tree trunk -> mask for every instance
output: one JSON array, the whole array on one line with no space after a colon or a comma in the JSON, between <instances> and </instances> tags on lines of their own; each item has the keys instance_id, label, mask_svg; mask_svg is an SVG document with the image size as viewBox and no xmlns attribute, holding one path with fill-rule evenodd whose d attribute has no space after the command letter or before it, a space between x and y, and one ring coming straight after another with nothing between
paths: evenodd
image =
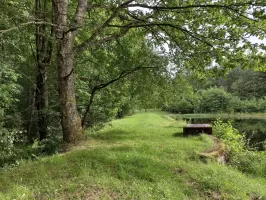
<instances>
[{"instance_id":1,"label":"tree trunk","mask_svg":"<svg viewBox=\"0 0 266 200\"><path fill-rule=\"evenodd\" d=\"M96 89L94 88L91 93L91 94L88 106L87 107L82 120L82 128L85 129L86 121L87 120L88 120L90 113L91 115L91 110L93 103L94 98L96 91Z\"/></svg>"},{"instance_id":2,"label":"tree trunk","mask_svg":"<svg viewBox=\"0 0 266 200\"><path fill-rule=\"evenodd\" d=\"M47 138L48 132L48 117L47 113L48 107L48 97L47 78L47 69L42 69L38 64L38 70L36 78L36 105L38 117L38 123L39 139L42 140L46 138Z\"/></svg>"},{"instance_id":3,"label":"tree trunk","mask_svg":"<svg viewBox=\"0 0 266 200\"><path fill-rule=\"evenodd\" d=\"M33 143L35 139L39 138L38 137L37 132L37 126L35 124L34 118L36 114L35 115L36 111L36 89L35 84L33 87L29 86L28 97L28 107L29 105L28 113L26 117L27 121L26 119L27 125L26 123L27 133L27 138L30 143Z\"/></svg>"},{"instance_id":4,"label":"tree trunk","mask_svg":"<svg viewBox=\"0 0 266 200\"><path fill-rule=\"evenodd\" d=\"M73 60L73 54L72 50L73 44L73 39L71 39L71 32L65 35L63 39L59 40L57 46L58 50L57 59L58 74L59 86L59 97L60 101L61 119L62 126L63 132L63 138L65 142L70 143L74 143L81 138L82 132L81 120L78 114L77 110L75 92L75 82Z\"/></svg>"},{"instance_id":5,"label":"tree trunk","mask_svg":"<svg viewBox=\"0 0 266 200\"><path fill-rule=\"evenodd\" d=\"M68 29L68 20L67 16L68 10L68 0L54 0L53 4L55 13L55 19L56 29L55 34L57 42L57 63L58 73L59 95L60 102L61 120L62 127L63 133L63 140L68 143L74 143L82 137L82 129L81 120L77 110L76 100L75 93L75 79L74 62L73 64L74 57L74 53L73 49L74 45L74 40L77 33L75 26L83 22L83 17L87 7L87 0L79 0L78 6L76 12L74 22L70 26L72 27Z\"/></svg>"},{"instance_id":6,"label":"tree trunk","mask_svg":"<svg viewBox=\"0 0 266 200\"><path fill-rule=\"evenodd\" d=\"M48 134L48 113L47 115L48 107L48 95L47 76L47 72L48 68L51 64L52 56L52 44L51 39L47 39L46 35L48 31L46 24L36 24L36 62L37 66L36 85L36 106L38 119L38 123L39 139L42 140L46 138ZM48 21L46 15L48 11L48 7L47 0L35 0L35 9L36 21ZM53 35L53 27L51 27L50 35Z\"/></svg>"}]
</instances>

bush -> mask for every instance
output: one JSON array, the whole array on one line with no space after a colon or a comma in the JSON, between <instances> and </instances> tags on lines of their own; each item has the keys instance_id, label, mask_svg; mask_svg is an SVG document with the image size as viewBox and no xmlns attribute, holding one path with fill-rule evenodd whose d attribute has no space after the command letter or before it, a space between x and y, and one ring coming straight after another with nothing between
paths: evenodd
<instances>
[{"instance_id":1,"label":"bush","mask_svg":"<svg viewBox=\"0 0 266 200\"><path fill-rule=\"evenodd\" d=\"M208 112L206 113L212 112L210 113L217 112L229 112L231 111L230 102L232 98L232 96L231 94L226 92L223 88L219 88L215 87L216 88L212 88L202 91L201 100L200 106L201 112Z\"/></svg>"},{"instance_id":2,"label":"bush","mask_svg":"<svg viewBox=\"0 0 266 200\"><path fill-rule=\"evenodd\" d=\"M231 123L230 122L226 123L222 123L222 121L218 120L214 123L213 129L214 127L214 132L213 130L214 135L221 139L225 144L227 149L227 153L228 161L230 165L245 173L254 175L264 177L266 176L266 156L265 152L261 151L251 151L246 148L246 144L247 142L244 136L239 133L237 129L233 128Z\"/></svg>"},{"instance_id":3,"label":"bush","mask_svg":"<svg viewBox=\"0 0 266 200\"><path fill-rule=\"evenodd\" d=\"M233 96L233 97L230 102L231 107L234 112L243 112L247 113L258 112L265 112L266 110L266 100L265 98L259 99L252 99L242 100L238 97Z\"/></svg>"},{"instance_id":4,"label":"bush","mask_svg":"<svg viewBox=\"0 0 266 200\"><path fill-rule=\"evenodd\" d=\"M226 122L228 123L224 123L220 120L218 120L214 122L214 131L213 129L214 135L223 140L227 147L229 159L231 159L234 155L239 153L240 152L244 151L245 147L245 137L240 134L239 133L237 129L233 128L233 127L230 121Z\"/></svg>"},{"instance_id":5,"label":"bush","mask_svg":"<svg viewBox=\"0 0 266 200\"><path fill-rule=\"evenodd\" d=\"M266 96L258 100L258 111L261 112L266 112Z\"/></svg>"},{"instance_id":6,"label":"bush","mask_svg":"<svg viewBox=\"0 0 266 200\"><path fill-rule=\"evenodd\" d=\"M15 106L18 101L16 97L20 92L21 87L19 86L18 81L19 76L15 70L13 66L9 66L2 63L0 63L0 166L3 166L7 162L9 162L15 154L14 144L16 139L15 136L17 131L13 130L13 125L17 123L16 116L15 112L16 106Z\"/></svg>"},{"instance_id":7,"label":"bush","mask_svg":"<svg viewBox=\"0 0 266 200\"><path fill-rule=\"evenodd\" d=\"M229 104L231 105L229 106L232 112L244 112L244 104L242 100L238 97L234 96L232 96L232 97Z\"/></svg>"},{"instance_id":8,"label":"bush","mask_svg":"<svg viewBox=\"0 0 266 200\"><path fill-rule=\"evenodd\" d=\"M254 112L258 112L258 101L255 99L251 99L249 100L245 100L243 101L244 107L243 105L244 109L243 111L246 112L250 113Z\"/></svg>"},{"instance_id":9,"label":"bush","mask_svg":"<svg viewBox=\"0 0 266 200\"><path fill-rule=\"evenodd\" d=\"M166 111L168 111L174 113L181 113L185 114L190 113L195 113L196 109L197 110L199 102L198 96L194 95L188 95L190 96L185 96L181 98L177 98L175 101L165 108L163 109Z\"/></svg>"},{"instance_id":10,"label":"bush","mask_svg":"<svg viewBox=\"0 0 266 200\"><path fill-rule=\"evenodd\" d=\"M14 132L8 131L8 130L4 128L0 125L0 166L3 166L15 153L14 149L14 145L15 137Z\"/></svg>"},{"instance_id":11,"label":"bush","mask_svg":"<svg viewBox=\"0 0 266 200\"><path fill-rule=\"evenodd\" d=\"M125 104L120 103L122 104L120 105L117 113L116 118L122 118L126 116L131 115L133 114L133 110L132 105L128 102L123 103Z\"/></svg>"}]
</instances>

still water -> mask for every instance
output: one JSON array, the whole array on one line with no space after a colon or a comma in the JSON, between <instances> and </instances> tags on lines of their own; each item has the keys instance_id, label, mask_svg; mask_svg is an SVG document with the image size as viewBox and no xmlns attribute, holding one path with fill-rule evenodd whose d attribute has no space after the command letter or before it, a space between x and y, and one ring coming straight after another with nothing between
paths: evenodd
<instances>
[{"instance_id":1,"label":"still water","mask_svg":"<svg viewBox=\"0 0 266 200\"><path fill-rule=\"evenodd\" d=\"M249 140L249 144L246 144L250 147L255 148L258 150L265 150L264 147L263 143L266 139L266 119L234 119L232 120L231 121L234 128L235 128ZM198 123L212 123L217 119L211 118L182 118L185 120L189 123L197 124ZM229 120L227 119L222 119L223 122L227 122Z\"/></svg>"}]
</instances>

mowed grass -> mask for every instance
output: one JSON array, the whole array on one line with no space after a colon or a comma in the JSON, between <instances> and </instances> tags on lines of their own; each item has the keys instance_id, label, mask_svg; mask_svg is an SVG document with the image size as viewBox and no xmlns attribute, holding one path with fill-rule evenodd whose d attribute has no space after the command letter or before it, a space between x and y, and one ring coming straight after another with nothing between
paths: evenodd
<instances>
[{"instance_id":1,"label":"mowed grass","mask_svg":"<svg viewBox=\"0 0 266 200\"><path fill-rule=\"evenodd\" d=\"M266 113L198 113L199 114L195 113L191 114L171 114L172 117L177 119L188 118L207 118L218 119L216 118L225 119L266 119Z\"/></svg>"},{"instance_id":2,"label":"mowed grass","mask_svg":"<svg viewBox=\"0 0 266 200\"><path fill-rule=\"evenodd\" d=\"M88 140L68 153L56 155L25 163L17 167L0 172L0 199L101 199L197 199L266 199L266 179L247 176L230 167L217 164L215 160L202 158L199 153L211 148L213 144L212 140L206 135L191 137L182 137L182 128L185 122L173 120L165 113L140 113L123 119L114 121L98 132L90 135Z\"/></svg>"}]
</instances>

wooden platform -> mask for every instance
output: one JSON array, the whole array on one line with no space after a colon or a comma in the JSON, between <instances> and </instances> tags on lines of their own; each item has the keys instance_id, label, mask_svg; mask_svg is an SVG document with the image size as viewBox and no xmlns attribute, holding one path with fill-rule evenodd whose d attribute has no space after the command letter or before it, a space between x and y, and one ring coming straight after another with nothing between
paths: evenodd
<instances>
[{"instance_id":1,"label":"wooden platform","mask_svg":"<svg viewBox=\"0 0 266 200\"><path fill-rule=\"evenodd\" d=\"M197 135L203 133L210 134L211 136L212 132L212 126L209 124L188 124L184 127L183 128L183 134L186 135Z\"/></svg>"}]
</instances>

